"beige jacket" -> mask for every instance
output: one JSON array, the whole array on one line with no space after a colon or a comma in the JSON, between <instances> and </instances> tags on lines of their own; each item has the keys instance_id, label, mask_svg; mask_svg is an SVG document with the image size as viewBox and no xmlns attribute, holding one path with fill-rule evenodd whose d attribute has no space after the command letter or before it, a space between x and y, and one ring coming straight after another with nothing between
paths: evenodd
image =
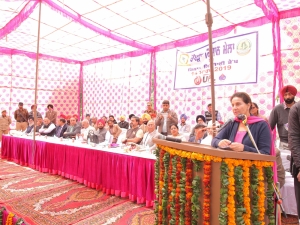
<instances>
[{"instance_id":1,"label":"beige jacket","mask_svg":"<svg viewBox=\"0 0 300 225\"><path fill-rule=\"evenodd\" d=\"M46 116L45 117L49 119L52 123L56 124L57 112L53 110L53 111L50 112L49 109L46 113Z\"/></svg>"},{"instance_id":2,"label":"beige jacket","mask_svg":"<svg viewBox=\"0 0 300 225\"><path fill-rule=\"evenodd\" d=\"M9 130L9 126L11 123L12 122L10 117L8 116L4 117L0 116L0 129L1 131L5 131Z\"/></svg>"},{"instance_id":3,"label":"beige jacket","mask_svg":"<svg viewBox=\"0 0 300 225\"><path fill-rule=\"evenodd\" d=\"M168 110L167 112L162 112L158 113L156 118L155 123L158 128L158 132L161 133L163 128L164 122L164 116L161 120L160 117L161 113L167 113L172 116L170 117L172 118L167 118L167 134L169 135L171 134L170 129L173 124L177 125L178 123L178 117L176 113L172 110Z\"/></svg>"},{"instance_id":4,"label":"beige jacket","mask_svg":"<svg viewBox=\"0 0 300 225\"><path fill-rule=\"evenodd\" d=\"M120 127L116 124L114 124L112 130L109 126L108 129L108 130L113 137L117 139L119 135L120 135L122 131Z\"/></svg>"}]
</instances>

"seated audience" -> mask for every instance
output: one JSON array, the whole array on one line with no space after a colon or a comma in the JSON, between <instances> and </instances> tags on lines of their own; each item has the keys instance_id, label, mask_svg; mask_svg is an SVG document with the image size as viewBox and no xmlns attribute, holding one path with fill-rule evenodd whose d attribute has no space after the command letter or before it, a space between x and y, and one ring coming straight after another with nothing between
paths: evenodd
<instances>
[{"instance_id":1,"label":"seated audience","mask_svg":"<svg viewBox=\"0 0 300 225\"><path fill-rule=\"evenodd\" d=\"M168 135L169 137L178 138L176 139L181 139L182 141L186 141L186 138L183 136L179 134L179 130L177 124L173 124L173 126L172 124L170 128L171 134L172 135Z\"/></svg>"},{"instance_id":2,"label":"seated audience","mask_svg":"<svg viewBox=\"0 0 300 225\"><path fill-rule=\"evenodd\" d=\"M213 137L213 136L214 131L216 135L217 131L217 128L220 127L220 124L217 120L214 125L213 127L212 121L211 119L208 123L207 128L206 126L207 135L201 142L201 144L210 145L211 145L211 144Z\"/></svg>"},{"instance_id":3,"label":"seated audience","mask_svg":"<svg viewBox=\"0 0 300 225\"><path fill-rule=\"evenodd\" d=\"M179 131L182 133L189 133L191 130L191 125L190 125L186 123L187 117L185 114L183 114L180 116L180 120L181 122L179 124Z\"/></svg>"},{"instance_id":4,"label":"seated audience","mask_svg":"<svg viewBox=\"0 0 300 225\"><path fill-rule=\"evenodd\" d=\"M126 135L126 139L122 141L123 144L130 143L134 143L138 144L142 141L143 135L144 135L142 130L140 129L138 123L139 125L139 117L134 116L130 118L132 119L131 120L132 128L128 129Z\"/></svg>"},{"instance_id":5,"label":"seated audience","mask_svg":"<svg viewBox=\"0 0 300 225\"><path fill-rule=\"evenodd\" d=\"M117 124L117 122L114 117L113 115L109 115L109 120L110 120L115 124Z\"/></svg>"},{"instance_id":6,"label":"seated audience","mask_svg":"<svg viewBox=\"0 0 300 225\"><path fill-rule=\"evenodd\" d=\"M81 132L81 124L80 127L77 123L77 121L75 117L71 117L70 120L70 124L67 128L67 130L63 133L63 137L66 138L75 138L77 134L80 134Z\"/></svg>"},{"instance_id":7,"label":"seated audience","mask_svg":"<svg viewBox=\"0 0 300 225\"><path fill-rule=\"evenodd\" d=\"M201 143L202 141L206 136L206 125L204 124L197 124L194 128L194 134L192 135L190 135L189 142L197 143Z\"/></svg>"},{"instance_id":8,"label":"seated audience","mask_svg":"<svg viewBox=\"0 0 300 225\"><path fill-rule=\"evenodd\" d=\"M97 117L95 117L91 118L90 126L91 125L92 126L96 126L97 124Z\"/></svg>"},{"instance_id":9,"label":"seated audience","mask_svg":"<svg viewBox=\"0 0 300 225\"><path fill-rule=\"evenodd\" d=\"M202 115L198 115L196 118L196 123L201 124L206 124L206 118Z\"/></svg>"},{"instance_id":10,"label":"seated audience","mask_svg":"<svg viewBox=\"0 0 300 225\"><path fill-rule=\"evenodd\" d=\"M67 129L68 126L65 119L64 118L60 118L58 121L56 128L55 135L57 137L63 137L63 135Z\"/></svg>"},{"instance_id":11,"label":"seated audience","mask_svg":"<svg viewBox=\"0 0 300 225\"><path fill-rule=\"evenodd\" d=\"M35 110L36 112L37 118L38 116L42 118L42 117L41 113L36 110L36 106L34 105L31 106L31 111L29 113L29 117L30 117L34 118L34 114L33 114Z\"/></svg>"},{"instance_id":12,"label":"seated audience","mask_svg":"<svg viewBox=\"0 0 300 225\"><path fill-rule=\"evenodd\" d=\"M150 119L151 121L151 116L147 113L143 113L145 114L142 114L141 118L142 124L140 126L140 130L141 128L144 134L147 132L148 132L147 124Z\"/></svg>"},{"instance_id":13,"label":"seated audience","mask_svg":"<svg viewBox=\"0 0 300 225\"><path fill-rule=\"evenodd\" d=\"M129 122L130 120L129 124L129 128L131 128L131 118L136 115L132 114L130 114L129 117Z\"/></svg>"},{"instance_id":14,"label":"seated audience","mask_svg":"<svg viewBox=\"0 0 300 225\"><path fill-rule=\"evenodd\" d=\"M99 143L104 143L102 142L109 143L111 135L109 134L111 133L106 130L104 126L105 126L105 121L101 119L97 121L97 124L95 128L96 130L94 134L98 136Z\"/></svg>"},{"instance_id":15,"label":"seated audience","mask_svg":"<svg viewBox=\"0 0 300 225\"><path fill-rule=\"evenodd\" d=\"M54 136L56 127L54 123L52 123L46 116L43 121L43 126L39 129L39 133L43 136Z\"/></svg>"},{"instance_id":16,"label":"seated audience","mask_svg":"<svg viewBox=\"0 0 300 225\"><path fill-rule=\"evenodd\" d=\"M109 132L113 137L112 143L117 143L118 139L119 136L122 132L121 128L116 124L114 124L112 120L108 120L108 130Z\"/></svg>"},{"instance_id":17,"label":"seated audience","mask_svg":"<svg viewBox=\"0 0 300 225\"><path fill-rule=\"evenodd\" d=\"M91 126L90 125L88 120L86 119L85 118L82 122L81 136L83 137L83 140L87 140L87 137L89 133L89 131L94 131L95 133L95 128Z\"/></svg>"},{"instance_id":18,"label":"seated audience","mask_svg":"<svg viewBox=\"0 0 300 225\"><path fill-rule=\"evenodd\" d=\"M153 152L156 148L157 147L155 143L153 142L153 138L156 138L159 134L157 130L155 128L155 122L152 118L151 120L149 120L147 124L148 130L149 131L145 133L142 140L141 145L149 147L151 152Z\"/></svg>"},{"instance_id":19,"label":"seated audience","mask_svg":"<svg viewBox=\"0 0 300 225\"><path fill-rule=\"evenodd\" d=\"M33 132L34 130L34 119L31 115L28 119L28 126L25 131L25 135L26 133L27 135Z\"/></svg>"},{"instance_id":20,"label":"seated audience","mask_svg":"<svg viewBox=\"0 0 300 225\"><path fill-rule=\"evenodd\" d=\"M128 129L129 127L129 123L126 121L125 120L126 117L123 115L121 116L120 117L120 122L118 124L119 127L124 129Z\"/></svg>"},{"instance_id":21,"label":"seated audience","mask_svg":"<svg viewBox=\"0 0 300 225\"><path fill-rule=\"evenodd\" d=\"M250 110L252 103L250 96L244 92L237 92L232 95L231 100L232 109L234 116L236 116L236 120L222 129L212 141L212 146L221 148L228 149L239 152L244 151L258 153L252 142L248 134L246 126L237 117L240 113L246 115L248 124L254 140L261 154L265 154L269 155L271 152L275 152L274 146L272 142L272 138L271 131L267 122L261 118L250 115Z\"/></svg>"},{"instance_id":22,"label":"seated audience","mask_svg":"<svg viewBox=\"0 0 300 225\"><path fill-rule=\"evenodd\" d=\"M259 108L257 104L253 102L252 103L251 109L250 111L251 115L259 117L263 119L267 122L268 122L267 116L266 118L265 116L260 114L259 112Z\"/></svg>"},{"instance_id":23,"label":"seated audience","mask_svg":"<svg viewBox=\"0 0 300 225\"><path fill-rule=\"evenodd\" d=\"M38 116L37 118L36 131L37 132L39 132L40 128L45 124L43 124L43 120L42 116Z\"/></svg>"}]
</instances>

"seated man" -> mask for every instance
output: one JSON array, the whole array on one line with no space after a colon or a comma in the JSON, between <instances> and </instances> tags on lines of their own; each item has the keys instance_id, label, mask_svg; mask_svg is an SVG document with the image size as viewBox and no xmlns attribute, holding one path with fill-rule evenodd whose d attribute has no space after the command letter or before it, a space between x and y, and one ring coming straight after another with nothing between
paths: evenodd
<instances>
[{"instance_id":1,"label":"seated man","mask_svg":"<svg viewBox=\"0 0 300 225\"><path fill-rule=\"evenodd\" d=\"M85 118L82 122L81 136L83 137L83 140L87 140L88 135L91 130L95 132L95 128L89 125L89 121L86 119Z\"/></svg>"},{"instance_id":2,"label":"seated man","mask_svg":"<svg viewBox=\"0 0 300 225\"><path fill-rule=\"evenodd\" d=\"M132 117L131 118L131 126L133 126L129 129L128 130L126 134L126 139L122 141L123 144L127 144L125 143L130 142L138 144L142 141L143 136L143 132L139 127L139 117L134 116Z\"/></svg>"},{"instance_id":3,"label":"seated man","mask_svg":"<svg viewBox=\"0 0 300 225\"><path fill-rule=\"evenodd\" d=\"M151 152L153 152L156 148L157 147L155 143L153 142L153 138L156 138L159 134L157 130L155 128L155 121L151 119L151 120L148 121L147 126L148 132L145 133L142 140L141 145L149 147Z\"/></svg>"},{"instance_id":4,"label":"seated man","mask_svg":"<svg viewBox=\"0 0 300 225\"><path fill-rule=\"evenodd\" d=\"M201 143L201 142L204 138L206 134L206 126L203 124L197 124L194 128L194 135L191 135L189 139L189 142L197 143Z\"/></svg>"},{"instance_id":5,"label":"seated man","mask_svg":"<svg viewBox=\"0 0 300 225\"><path fill-rule=\"evenodd\" d=\"M31 111L29 113L29 117L35 118L34 117L34 111L36 111L37 117L41 117L42 119L42 116L40 112L38 112L35 105L32 105L31 107Z\"/></svg>"},{"instance_id":6,"label":"seated man","mask_svg":"<svg viewBox=\"0 0 300 225\"><path fill-rule=\"evenodd\" d=\"M189 133L191 130L191 125L190 125L186 123L187 117L185 114L182 114L180 117L181 124L180 122L179 127L179 131L182 133Z\"/></svg>"},{"instance_id":7,"label":"seated man","mask_svg":"<svg viewBox=\"0 0 300 225\"><path fill-rule=\"evenodd\" d=\"M81 132L81 126L79 126L75 117L71 117L70 120L70 124L67 128L67 130L63 133L63 137L66 138L75 138L77 134L80 134Z\"/></svg>"},{"instance_id":8,"label":"seated man","mask_svg":"<svg viewBox=\"0 0 300 225\"><path fill-rule=\"evenodd\" d=\"M220 126L220 124L217 120L213 126L212 121L211 119L208 123L207 128L206 126L207 132L207 136L203 138L203 139L201 143L202 144L211 145L212 139L213 139L213 135L214 133L217 134L217 128L221 127Z\"/></svg>"},{"instance_id":9,"label":"seated man","mask_svg":"<svg viewBox=\"0 0 300 225\"><path fill-rule=\"evenodd\" d=\"M44 121L44 122L43 126L39 129L39 133L44 136L46 135L47 136L54 136L56 127L46 116L43 121Z\"/></svg>"},{"instance_id":10,"label":"seated man","mask_svg":"<svg viewBox=\"0 0 300 225\"><path fill-rule=\"evenodd\" d=\"M108 130L109 132L113 137L112 143L117 143L118 138L119 136L122 132L121 128L111 120L109 120L107 121L108 125Z\"/></svg>"},{"instance_id":11,"label":"seated man","mask_svg":"<svg viewBox=\"0 0 300 225\"><path fill-rule=\"evenodd\" d=\"M28 120L28 126L25 131L25 135L26 133L27 135L33 132L34 128L34 118L33 117L29 117Z\"/></svg>"},{"instance_id":12,"label":"seated man","mask_svg":"<svg viewBox=\"0 0 300 225\"><path fill-rule=\"evenodd\" d=\"M45 124L43 124L43 120L42 116L37 116L37 121L36 132L39 132L40 128Z\"/></svg>"},{"instance_id":13,"label":"seated man","mask_svg":"<svg viewBox=\"0 0 300 225\"><path fill-rule=\"evenodd\" d=\"M144 134L147 132L148 132L147 124L150 119L151 121L151 117L148 113L144 113L143 115L142 113L141 120L142 124L140 126L140 130L141 128Z\"/></svg>"},{"instance_id":14,"label":"seated man","mask_svg":"<svg viewBox=\"0 0 300 225\"><path fill-rule=\"evenodd\" d=\"M65 119L64 118L60 118L57 123L55 135L57 137L63 137L64 132L67 130L67 124Z\"/></svg>"},{"instance_id":15,"label":"seated man","mask_svg":"<svg viewBox=\"0 0 300 225\"><path fill-rule=\"evenodd\" d=\"M129 127L129 123L126 121L125 120L126 117L124 116L120 116L120 123L119 121L118 126L121 128L128 129Z\"/></svg>"},{"instance_id":16,"label":"seated man","mask_svg":"<svg viewBox=\"0 0 300 225\"><path fill-rule=\"evenodd\" d=\"M110 132L107 131L107 129L105 129L105 121L102 119L101 119L97 121L97 125L96 128L95 126L96 130L94 134L98 136L99 143L109 143L111 137Z\"/></svg>"}]
</instances>

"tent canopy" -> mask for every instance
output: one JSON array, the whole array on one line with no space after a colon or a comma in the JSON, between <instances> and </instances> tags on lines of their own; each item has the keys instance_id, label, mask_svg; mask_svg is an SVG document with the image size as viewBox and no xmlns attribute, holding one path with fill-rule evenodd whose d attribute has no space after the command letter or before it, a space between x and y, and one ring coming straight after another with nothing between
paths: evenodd
<instances>
[{"instance_id":1,"label":"tent canopy","mask_svg":"<svg viewBox=\"0 0 300 225\"><path fill-rule=\"evenodd\" d=\"M40 53L49 56L69 59L73 62L80 62L130 52L130 56L140 55L147 52L158 51L167 49L182 45L189 45L207 39L207 27L205 23L206 2L197 0L170 0L163 1L157 0L42 0L42 5ZM284 0L211 0L211 10L214 22L212 28L216 35L224 35L239 25L247 27L255 26L270 22L273 18L277 19L287 14L300 13L300 2L295 0L288 1ZM23 52L36 52L37 47L38 11L38 1L32 0L0 0L0 48L1 52L13 49Z\"/></svg>"}]
</instances>

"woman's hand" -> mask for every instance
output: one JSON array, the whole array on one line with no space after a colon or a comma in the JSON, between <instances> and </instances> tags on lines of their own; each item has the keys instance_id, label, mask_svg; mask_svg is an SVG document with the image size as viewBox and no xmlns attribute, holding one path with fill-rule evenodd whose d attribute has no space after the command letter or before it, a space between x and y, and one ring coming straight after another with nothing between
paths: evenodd
<instances>
[{"instance_id":1,"label":"woman's hand","mask_svg":"<svg viewBox=\"0 0 300 225\"><path fill-rule=\"evenodd\" d=\"M229 148L229 146L230 146L232 142L231 141L227 139L224 139L220 141L218 145L218 147L223 148Z\"/></svg>"},{"instance_id":2,"label":"woman's hand","mask_svg":"<svg viewBox=\"0 0 300 225\"><path fill-rule=\"evenodd\" d=\"M240 143L234 142L233 141L230 145L230 149L234 151L240 152L244 151L244 145Z\"/></svg>"}]
</instances>

